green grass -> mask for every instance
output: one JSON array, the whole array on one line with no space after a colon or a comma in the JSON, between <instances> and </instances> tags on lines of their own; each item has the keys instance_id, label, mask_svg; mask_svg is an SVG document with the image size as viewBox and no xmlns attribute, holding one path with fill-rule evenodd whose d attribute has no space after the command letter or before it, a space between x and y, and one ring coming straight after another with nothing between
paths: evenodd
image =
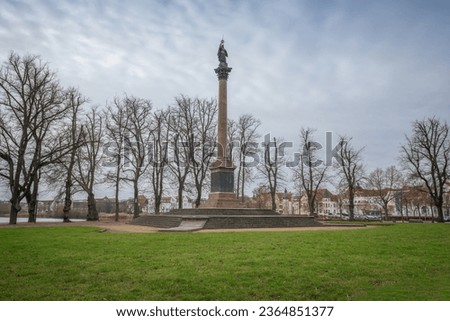
<instances>
[{"instance_id":1,"label":"green grass","mask_svg":"<svg viewBox=\"0 0 450 321\"><path fill-rule=\"evenodd\" d=\"M207 233L160 233L150 234L104 233L95 228L72 227L0 228L0 300L7 300L450 300L450 224L399 224L376 228L339 231Z\"/></svg>"}]
</instances>

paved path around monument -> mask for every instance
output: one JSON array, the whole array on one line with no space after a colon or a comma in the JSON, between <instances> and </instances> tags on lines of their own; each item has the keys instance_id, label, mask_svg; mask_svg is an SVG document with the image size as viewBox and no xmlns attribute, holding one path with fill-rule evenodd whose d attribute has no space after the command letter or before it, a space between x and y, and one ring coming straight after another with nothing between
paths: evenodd
<instances>
[{"instance_id":1,"label":"paved path around monument","mask_svg":"<svg viewBox=\"0 0 450 321\"><path fill-rule=\"evenodd\" d=\"M155 227L127 224L126 220L122 222L116 222L107 220L103 221L101 220L96 222L83 222L61 223L39 223L35 224L31 223L22 223L15 225L4 225L0 226L0 229L5 228L13 228L24 227L28 228L41 227L61 227L84 226L88 227L91 226L100 228L103 232L122 233L156 233L161 229ZM223 229L205 230L205 229L194 232L195 233L224 232L259 232L282 231L321 231L344 230L349 230L369 228L373 228L375 226L324 226L322 227L300 227L278 228L257 228L251 229L247 228L239 229Z\"/></svg>"}]
</instances>

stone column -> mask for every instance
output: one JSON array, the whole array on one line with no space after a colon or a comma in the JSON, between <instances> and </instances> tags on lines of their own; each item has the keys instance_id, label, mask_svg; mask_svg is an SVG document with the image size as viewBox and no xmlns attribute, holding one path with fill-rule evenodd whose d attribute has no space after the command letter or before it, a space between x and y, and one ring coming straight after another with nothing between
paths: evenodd
<instances>
[{"instance_id":1,"label":"stone column","mask_svg":"<svg viewBox=\"0 0 450 321\"><path fill-rule=\"evenodd\" d=\"M218 138L217 155L217 159L224 163L228 155L226 155L227 145L227 85L227 80L219 78L219 88L218 97L219 101L218 116Z\"/></svg>"},{"instance_id":2,"label":"stone column","mask_svg":"<svg viewBox=\"0 0 450 321\"><path fill-rule=\"evenodd\" d=\"M234 195L228 194L226 198L236 198L234 192L234 170L235 168L228 154L227 147L228 147L227 134L227 82L229 73L232 68L228 67L226 63L220 63L219 67L215 69L219 82L218 103L219 107L218 114L218 131L217 154L217 159L215 163L211 165L211 193L231 193Z\"/></svg>"},{"instance_id":3,"label":"stone column","mask_svg":"<svg viewBox=\"0 0 450 321\"><path fill-rule=\"evenodd\" d=\"M239 207L239 203L234 192L234 166L229 156L227 136L227 84L228 76L232 69L228 65L221 49L219 47L219 66L214 70L218 77L218 131L217 154L217 160L210 166L211 174L211 190L208 201L201 207L208 208L234 208Z\"/></svg>"}]
</instances>

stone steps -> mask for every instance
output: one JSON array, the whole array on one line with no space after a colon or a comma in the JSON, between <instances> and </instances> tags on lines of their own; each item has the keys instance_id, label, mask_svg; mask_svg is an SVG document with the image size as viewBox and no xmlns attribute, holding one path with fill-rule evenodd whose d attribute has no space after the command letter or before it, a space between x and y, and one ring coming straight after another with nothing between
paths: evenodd
<instances>
[{"instance_id":1,"label":"stone steps","mask_svg":"<svg viewBox=\"0 0 450 321\"><path fill-rule=\"evenodd\" d=\"M240 216L218 217L219 216L210 217L204 227L204 229L224 229L247 228L264 228L287 227L309 227L322 226L322 224L313 219L315 217L308 217L290 216L281 215L277 216Z\"/></svg>"},{"instance_id":2,"label":"stone steps","mask_svg":"<svg viewBox=\"0 0 450 321\"><path fill-rule=\"evenodd\" d=\"M183 218L183 219L179 226L171 228L161 229L158 231L165 232L190 232L200 230L204 227L208 220L209 219L201 219Z\"/></svg>"},{"instance_id":3,"label":"stone steps","mask_svg":"<svg viewBox=\"0 0 450 321\"><path fill-rule=\"evenodd\" d=\"M129 224L138 225L142 225L155 227L162 228L170 228L179 226L182 220L182 218L177 216L159 215L149 215L147 216L142 216L135 219L130 222Z\"/></svg>"},{"instance_id":4,"label":"stone steps","mask_svg":"<svg viewBox=\"0 0 450 321\"><path fill-rule=\"evenodd\" d=\"M169 214L149 216L144 216L133 220L130 224L151 226L161 228L161 231L194 231L202 229L227 229L250 228L294 227L306 227L323 226L321 223L316 221L313 217L309 217L294 215L222 215L204 215L208 212L202 211L202 215L177 215Z\"/></svg>"}]
</instances>

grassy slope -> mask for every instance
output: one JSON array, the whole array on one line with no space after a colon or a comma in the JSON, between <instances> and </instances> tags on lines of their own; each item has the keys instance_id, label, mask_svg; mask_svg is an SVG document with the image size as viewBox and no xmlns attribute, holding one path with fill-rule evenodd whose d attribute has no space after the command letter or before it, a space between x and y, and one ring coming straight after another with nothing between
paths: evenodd
<instances>
[{"instance_id":1,"label":"grassy slope","mask_svg":"<svg viewBox=\"0 0 450 321\"><path fill-rule=\"evenodd\" d=\"M450 300L450 224L399 224L398 225L364 230L340 231L222 233L164 233L154 234L100 233L98 229L76 227L0 229L0 300L269 300Z\"/></svg>"}]
</instances>

